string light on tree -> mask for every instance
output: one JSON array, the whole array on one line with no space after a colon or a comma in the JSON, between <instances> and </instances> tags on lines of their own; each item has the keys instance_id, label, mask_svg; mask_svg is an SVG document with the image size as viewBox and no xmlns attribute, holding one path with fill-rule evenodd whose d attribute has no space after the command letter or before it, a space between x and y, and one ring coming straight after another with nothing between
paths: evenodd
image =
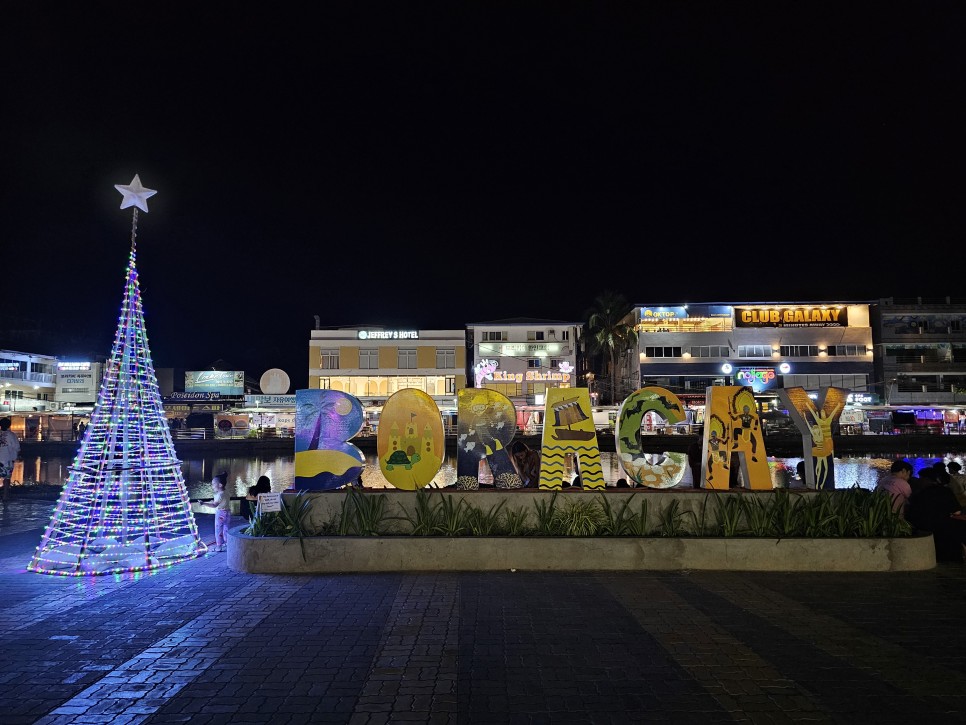
<instances>
[{"instance_id":1,"label":"string light on tree","mask_svg":"<svg viewBox=\"0 0 966 725\"><path fill-rule=\"evenodd\" d=\"M134 207L125 289L112 351L91 417L57 505L28 569L40 573L63 575L105 574L156 569L190 559L206 552L192 513L183 476L164 413L145 328L136 262L138 209L147 212L147 199L157 192L144 187L136 174L130 185L114 185L122 195L121 209Z\"/></svg>"}]
</instances>

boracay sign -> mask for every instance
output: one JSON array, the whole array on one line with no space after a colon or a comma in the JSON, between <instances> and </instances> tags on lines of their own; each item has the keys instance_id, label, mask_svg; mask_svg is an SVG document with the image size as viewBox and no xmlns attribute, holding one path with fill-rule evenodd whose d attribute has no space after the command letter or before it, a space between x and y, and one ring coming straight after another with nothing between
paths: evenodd
<instances>
[{"instance_id":1,"label":"boracay sign","mask_svg":"<svg viewBox=\"0 0 966 725\"><path fill-rule=\"evenodd\" d=\"M350 394L333 390L297 390L296 395L295 486L297 490L331 490L356 482L366 464L366 455L350 440L360 432L365 418L362 403ZM701 488L729 489L733 472L740 469L746 489L773 489L761 425L751 386L711 386L706 389L706 416L698 483ZM432 397L417 389L403 389L392 395L384 405L377 434L377 455L384 478L397 489L416 490L434 483L445 458L445 438L439 409ZM517 411L508 397L490 388L466 388L458 391L457 490L471 490L479 487L479 470L485 462L497 488L521 488L524 484L510 457L516 432ZM551 387L546 394L537 489L560 490L569 461L576 459L583 490L602 490L605 484L588 389ZM685 406L671 390L649 385L633 393L622 404L616 427L616 449L622 469L636 484L654 488L669 488L681 484L689 460L685 453L667 452L657 456L643 450L640 433L646 416L653 413L672 424L685 421ZM788 390L792 417L802 434L807 463L814 461L815 470L807 479L814 485L834 485L832 427L841 412L848 390L833 388L819 390L819 400L813 404L802 387Z\"/></svg>"}]
</instances>

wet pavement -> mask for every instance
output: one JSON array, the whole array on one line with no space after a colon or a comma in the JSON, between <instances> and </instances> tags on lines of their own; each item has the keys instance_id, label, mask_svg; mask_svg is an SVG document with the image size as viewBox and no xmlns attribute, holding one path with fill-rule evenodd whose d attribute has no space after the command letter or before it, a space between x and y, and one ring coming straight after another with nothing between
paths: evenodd
<instances>
[{"instance_id":1,"label":"wet pavement","mask_svg":"<svg viewBox=\"0 0 966 725\"><path fill-rule=\"evenodd\" d=\"M44 575L25 571L55 504L14 497L0 513L0 723L505 723L752 722L866 723L966 722L966 566L945 563L928 572L862 574L673 572L540 573L536 572L373 574L309 576L249 575L228 570L224 554L214 553L150 574L77 578ZM196 516L206 542L212 542L212 515Z\"/></svg>"}]
</instances>

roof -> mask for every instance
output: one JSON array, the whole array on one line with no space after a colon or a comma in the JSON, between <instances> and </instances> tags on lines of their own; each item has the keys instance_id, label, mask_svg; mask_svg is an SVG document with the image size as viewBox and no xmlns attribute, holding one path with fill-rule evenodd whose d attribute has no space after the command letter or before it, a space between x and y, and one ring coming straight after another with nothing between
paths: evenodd
<instances>
[{"instance_id":1,"label":"roof","mask_svg":"<svg viewBox=\"0 0 966 725\"><path fill-rule=\"evenodd\" d=\"M500 325L528 325L551 326L565 326L570 325L581 326L585 323L581 321L549 320L549 319L517 317L519 318L506 318L496 320L466 323L467 327L487 325L491 326Z\"/></svg>"}]
</instances>

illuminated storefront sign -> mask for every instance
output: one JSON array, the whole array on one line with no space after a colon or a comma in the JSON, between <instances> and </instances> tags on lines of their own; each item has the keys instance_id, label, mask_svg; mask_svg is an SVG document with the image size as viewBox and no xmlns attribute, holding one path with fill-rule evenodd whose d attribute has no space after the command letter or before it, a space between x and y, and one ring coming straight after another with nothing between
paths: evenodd
<instances>
[{"instance_id":1,"label":"illuminated storefront sign","mask_svg":"<svg viewBox=\"0 0 966 725\"><path fill-rule=\"evenodd\" d=\"M721 317L731 318L734 309L727 305L689 305L691 306L651 307L645 307L640 310L640 322L659 322L663 320L678 319L687 319Z\"/></svg>"},{"instance_id":2,"label":"illuminated storefront sign","mask_svg":"<svg viewBox=\"0 0 966 725\"><path fill-rule=\"evenodd\" d=\"M91 368L91 362L58 362L57 367L58 371L89 371Z\"/></svg>"},{"instance_id":3,"label":"illuminated storefront sign","mask_svg":"<svg viewBox=\"0 0 966 725\"><path fill-rule=\"evenodd\" d=\"M852 392L847 397L847 404L878 404L879 396L875 394L867 393L858 393Z\"/></svg>"},{"instance_id":4,"label":"illuminated storefront sign","mask_svg":"<svg viewBox=\"0 0 966 725\"><path fill-rule=\"evenodd\" d=\"M686 307L658 307L654 308L642 308L640 312L640 317L642 321L654 320L658 320L688 317L688 311Z\"/></svg>"},{"instance_id":5,"label":"illuminated storefront sign","mask_svg":"<svg viewBox=\"0 0 966 725\"><path fill-rule=\"evenodd\" d=\"M296 395L245 395L245 406L254 408L261 407L286 407L295 408L296 404Z\"/></svg>"},{"instance_id":6,"label":"illuminated storefront sign","mask_svg":"<svg viewBox=\"0 0 966 725\"><path fill-rule=\"evenodd\" d=\"M360 330L357 334L358 339L363 340L371 339L375 340L382 339L419 339L419 332L415 330Z\"/></svg>"},{"instance_id":7,"label":"illuminated storefront sign","mask_svg":"<svg viewBox=\"0 0 966 725\"><path fill-rule=\"evenodd\" d=\"M244 394L244 371L185 371L185 392L207 392L238 396Z\"/></svg>"},{"instance_id":8,"label":"illuminated storefront sign","mask_svg":"<svg viewBox=\"0 0 966 725\"><path fill-rule=\"evenodd\" d=\"M735 327L848 327L847 309L843 307L839 308L808 307L778 308L771 307L767 308L737 307L735 311Z\"/></svg>"},{"instance_id":9,"label":"illuminated storefront sign","mask_svg":"<svg viewBox=\"0 0 966 725\"><path fill-rule=\"evenodd\" d=\"M557 354L563 345L556 343L509 343L500 345L499 350L500 354L505 355L510 355L526 353L538 353L543 352Z\"/></svg>"},{"instance_id":10,"label":"illuminated storefront sign","mask_svg":"<svg viewBox=\"0 0 966 725\"><path fill-rule=\"evenodd\" d=\"M765 368L761 367L747 368L743 367L736 370L735 377L737 384L750 386L756 393L768 389L773 388L777 386L777 377L774 368Z\"/></svg>"},{"instance_id":11,"label":"illuminated storefront sign","mask_svg":"<svg viewBox=\"0 0 966 725\"><path fill-rule=\"evenodd\" d=\"M181 401L205 401L216 400L220 398L220 393L214 392L173 392L166 396L164 400Z\"/></svg>"},{"instance_id":12,"label":"illuminated storefront sign","mask_svg":"<svg viewBox=\"0 0 966 725\"><path fill-rule=\"evenodd\" d=\"M529 371L525 373L511 373L504 371L494 371L492 379L497 382L511 382L520 383L524 381L544 382L549 381L566 382L570 381L571 375L566 373L558 372L550 372L544 373L537 371Z\"/></svg>"}]
</instances>

